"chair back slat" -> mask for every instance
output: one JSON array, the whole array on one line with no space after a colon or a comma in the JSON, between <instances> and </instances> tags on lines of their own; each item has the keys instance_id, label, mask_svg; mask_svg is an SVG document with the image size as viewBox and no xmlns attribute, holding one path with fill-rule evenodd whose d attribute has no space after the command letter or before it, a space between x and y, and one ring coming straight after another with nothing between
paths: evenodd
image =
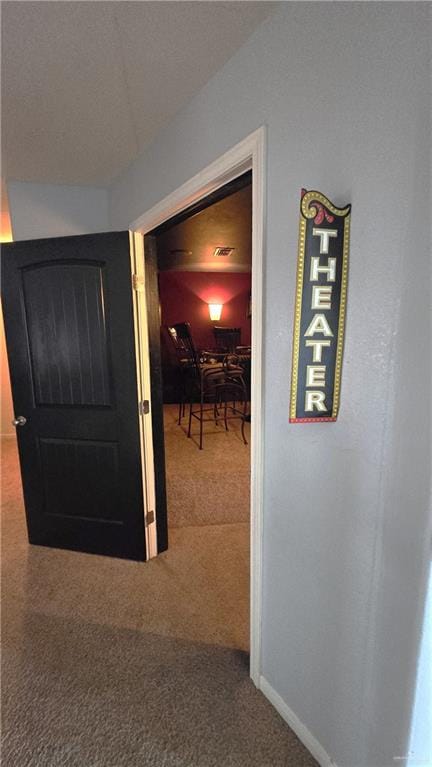
<instances>
[{"instance_id":1,"label":"chair back slat","mask_svg":"<svg viewBox=\"0 0 432 767\"><path fill-rule=\"evenodd\" d=\"M193 340L190 328L190 323L186 322L166 326L166 329L173 345L175 352L178 364L183 367L188 366L195 369L197 371L199 367L198 353Z\"/></svg>"}]
</instances>

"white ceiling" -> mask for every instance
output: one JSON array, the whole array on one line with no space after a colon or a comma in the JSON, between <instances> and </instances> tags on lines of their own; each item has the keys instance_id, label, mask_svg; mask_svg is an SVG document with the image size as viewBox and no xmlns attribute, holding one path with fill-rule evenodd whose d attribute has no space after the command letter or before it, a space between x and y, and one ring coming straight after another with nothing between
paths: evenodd
<instances>
[{"instance_id":1,"label":"white ceiling","mask_svg":"<svg viewBox=\"0 0 432 767\"><path fill-rule=\"evenodd\" d=\"M278 4L271 2L169 2L140 2L2 2L2 107L3 175L14 180L73 184L108 185L143 149L157 133L233 54Z\"/></svg>"}]
</instances>

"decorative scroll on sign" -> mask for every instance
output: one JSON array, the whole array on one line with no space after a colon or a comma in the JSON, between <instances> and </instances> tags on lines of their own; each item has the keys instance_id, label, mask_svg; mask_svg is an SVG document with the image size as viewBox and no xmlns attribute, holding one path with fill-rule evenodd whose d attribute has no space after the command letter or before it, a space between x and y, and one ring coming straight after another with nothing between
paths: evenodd
<instances>
[{"instance_id":1,"label":"decorative scroll on sign","mask_svg":"<svg viewBox=\"0 0 432 767\"><path fill-rule=\"evenodd\" d=\"M299 242L296 291L290 415L290 423L335 421L338 413L343 349L346 300L351 205L338 209L320 192L302 190L300 209Z\"/></svg>"}]
</instances>

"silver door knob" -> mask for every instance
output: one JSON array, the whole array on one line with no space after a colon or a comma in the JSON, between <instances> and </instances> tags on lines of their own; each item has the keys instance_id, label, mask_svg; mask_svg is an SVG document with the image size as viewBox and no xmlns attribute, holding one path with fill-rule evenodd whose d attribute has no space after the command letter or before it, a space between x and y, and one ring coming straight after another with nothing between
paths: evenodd
<instances>
[{"instance_id":1,"label":"silver door knob","mask_svg":"<svg viewBox=\"0 0 432 767\"><path fill-rule=\"evenodd\" d=\"M27 420L24 416L18 416L12 420L12 425L16 427L20 426L24 426L26 424Z\"/></svg>"}]
</instances>

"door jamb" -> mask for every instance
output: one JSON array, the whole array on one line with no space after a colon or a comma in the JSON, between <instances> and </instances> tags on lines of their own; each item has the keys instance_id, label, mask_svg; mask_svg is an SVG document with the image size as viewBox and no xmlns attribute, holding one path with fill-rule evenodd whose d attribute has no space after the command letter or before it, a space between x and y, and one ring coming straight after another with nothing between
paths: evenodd
<instances>
[{"instance_id":1,"label":"door jamb","mask_svg":"<svg viewBox=\"0 0 432 767\"><path fill-rule=\"evenodd\" d=\"M136 371L137 375L137 396L139 405L138 416L141 450L141 472L143 484L144 514L145 548L146 562L157 555L157 535L155 518L151 519L150 515L156 508L153 443L151 420L145 417L143 410L144 401L151 401L151 384L149 367L146 363L150 355L149 347L147 309L145 297L144 240L139 234L129 232L130 246L131 272L138 283L131 288L134 317Z\"/></svg>"},{"instance_id":2,"label":"door jamb","mask_svg":"<svg viewBox=\"0 0 432 767\"><path fill-rule=\"evenodd\" d=\"M260 687L261 663L262 584L263 489L263 462L264 410L262 373L263 367L263 315L265 184L265 158L266 130L262 126L140 216L130 224L129 229L144 235L189 206L252 168L252 345L251 408L251 489L250 526L251 544L250 567L250 675L255 685Z\"/></svg>"}]
</instances>

